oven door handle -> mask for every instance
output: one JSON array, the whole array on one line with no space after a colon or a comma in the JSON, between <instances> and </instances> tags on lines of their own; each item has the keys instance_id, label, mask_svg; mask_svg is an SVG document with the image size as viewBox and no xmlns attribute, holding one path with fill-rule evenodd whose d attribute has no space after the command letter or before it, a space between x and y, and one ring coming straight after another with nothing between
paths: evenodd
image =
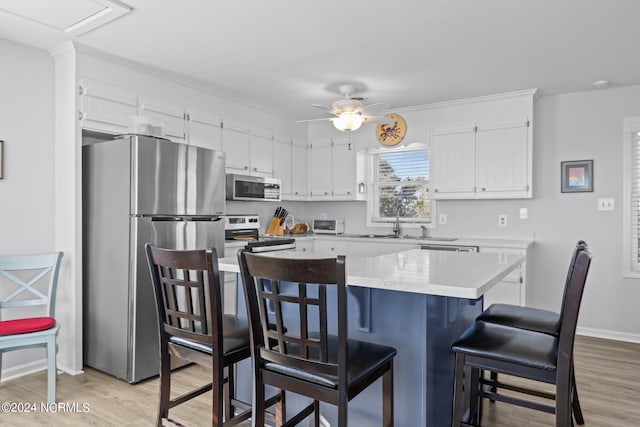
<instances>
[{"instance_id":1,"label":"oven door handle","mask_svg":"<svg viewBox=\"0 0 640 427\"><path fill-rule=\"evenodd\" d=\"M266 252L275 251L294 249L296 247L295 243L290 243L286 244L282 244L265 246L254 246L250 247L250 251L254 253Z\"/></svg>"}]
</instances>

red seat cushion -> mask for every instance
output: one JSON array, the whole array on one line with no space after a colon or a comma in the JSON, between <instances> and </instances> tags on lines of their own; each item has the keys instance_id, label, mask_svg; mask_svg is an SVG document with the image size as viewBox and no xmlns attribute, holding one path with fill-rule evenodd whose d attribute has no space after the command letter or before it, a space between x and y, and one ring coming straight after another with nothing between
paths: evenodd
<instances>
[{"instance_id":1,"label":"red seat cushion","mask_svg":"<svg viewBox=\"0 0 640 427\"><path fill-rule=\"evenodd\" d=\"M33 318L29 318L0 321L0 335L9 335L31 333L49 329L55 326L56 322L54 318L48 317L35 317Z\"/></svg>"}]
</instances>

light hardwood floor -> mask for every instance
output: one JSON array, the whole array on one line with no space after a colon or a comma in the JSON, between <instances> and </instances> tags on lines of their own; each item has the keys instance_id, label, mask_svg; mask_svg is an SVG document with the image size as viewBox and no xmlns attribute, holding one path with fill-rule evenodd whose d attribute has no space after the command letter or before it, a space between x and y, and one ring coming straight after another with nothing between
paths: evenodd
<instances>
[{"instance_id":1,"label":"light hardwood floor","mask_svg":"<svg viewBox=\"0 0 640 427\"><path fill-rule=\"evenodd\" d=\"M133 385L88 368L83 375L73 376L63 374L58 377L57 400L73 412L60 409L56 412L42 412L38 402L46 398L46 373L41 372L0 384L0 402L37 402L38 410L33 413L0 413L0 425L15 426L110 426L114 425L131 426L151 426L155 424L158 389L157 378ZM635 344L584 337L578 337L576 343L576 374L580 396L587 427L625 427L640 426L640 344ZM554 421L552 415L500 403L492 404L486 403L483 425L501 427L552 426ZM188 403L172 410L172 417L187 425L202 426L209 424L210 394L205 394L192 403ZM204 369L194 366L179 370L173 377L176 389L183 389L188 385L205 383L207 374ZM82 405L87 404L85 413Z\"/></svg>"}]
</instances>

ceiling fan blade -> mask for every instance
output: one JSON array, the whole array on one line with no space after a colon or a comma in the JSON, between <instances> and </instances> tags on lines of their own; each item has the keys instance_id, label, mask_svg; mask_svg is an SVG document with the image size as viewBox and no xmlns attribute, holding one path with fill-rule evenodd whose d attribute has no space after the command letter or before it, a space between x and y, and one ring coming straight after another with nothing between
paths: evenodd
<instances>
[{"instance_id":1,"label":"ceiling fan blade","mask_svg":"<svg viewBox=\"0 0 640 427\"><path fill-rule=\"evenodd\" d=\"M331 112L331 109L325 106L318 104L312 104L313 107L318 108L322 110L327 112Z\"/></svg>"},{"instance_id":2,"label":"ceiling fan blade","mask_svg":"<svg viewBox=\"0 0 640 427\"><path fill-rule=\"evenodd\" d=\"M379 116L366 116L365 118L365 122L368 123L387 124L391 124L395 123L395 120L391 118L387 117Z\"/></svg>"},{"instance_id":3,"label":"ceiling fan blade","mask_svg":"<svg viewBox=\"0 0 640 427\"><path fill-rule=\"evenodd\" d=\"M328 117L326 118L313 119L299 120L295 121L295 123L300 123L315 122L331 120L333 120L333 118L330 118Z\"/></svg>"},{"instance_id":4,"label":"ceiling fan blade","mask_svg":"<svg viewBox=\"0 0 640 427\"><path fill-rule=\"evenodd\" d=\"M379 112L386 110L390 108L389 104L385 102L378 102L373 104L365 105L363 108L364 111L370 112L374 111Z\"/></svg>"}]
</instances>

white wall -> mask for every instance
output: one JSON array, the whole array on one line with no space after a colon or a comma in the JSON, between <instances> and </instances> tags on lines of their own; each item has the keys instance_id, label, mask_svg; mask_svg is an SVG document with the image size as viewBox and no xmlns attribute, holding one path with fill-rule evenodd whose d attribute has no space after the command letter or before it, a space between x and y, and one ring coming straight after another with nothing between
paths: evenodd
<instances>
[{"instance_id":1,"label":"white wall","mask_svg":"<svg viewBox=\"0 0 640 427\"><path fill-rule=\"evenodd\" d=\"M0 140L4 140L4 179L0 180L0 254L20 254L49 252L59 249L54 246L54 69L52 57L46 52L0 39L0 56L2 64L0 68ZM10 368L19 362L26 365L44 358L44 349L6 353L3 358L3 379L17 373Z\"/></svg>"}]
</instances>

